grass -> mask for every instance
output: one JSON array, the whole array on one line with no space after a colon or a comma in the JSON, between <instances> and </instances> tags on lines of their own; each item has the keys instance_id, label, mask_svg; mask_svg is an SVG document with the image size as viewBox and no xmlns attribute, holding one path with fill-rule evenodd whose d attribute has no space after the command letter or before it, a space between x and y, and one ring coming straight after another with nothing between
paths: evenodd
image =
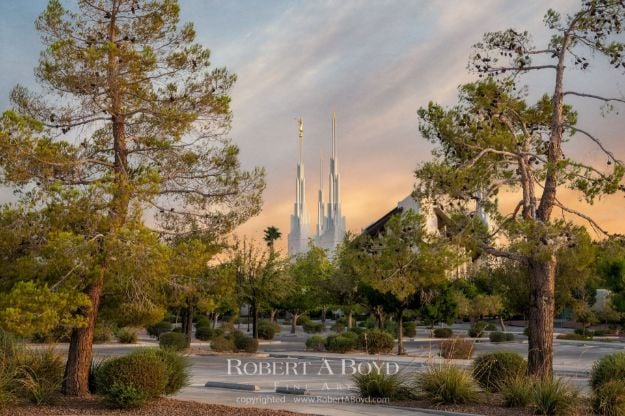
<instances>
[{"instance_id":1,"label":"grass","mask_svg":"<svg viewBox=\"0 0 625 416\"><path fill-rule=\"evenodd\" d=\"M579 393L575 390L567 383L562 379L558 378L549 379L536 381L533 385L532 394L532 402L536 410L536 414L543 415L556 416L567 415L572 413L579 402Z\"/></svg>"},{"instance_id":2,"label":"grass","mask_svg":"<svg viewBox=\"0 0 625 416\"><path fill-rule=\"evenodd\" d=\"M365 398L369 397L374 398L387 398L390 400L401 400L411 398L412 394L405 378L400 373L389 375L382 372L372 372L368 374L357 374L352 376L361 397Z\"/></svg>"},{"instance_id":3,"label":"grass","mask_svg":"<svg viewBox=\"0 0 625 416\"><path fill-rule=\"evenodd\" d=\"M474 403L478 401L478 391L474 381L469 372L456 366L448 365L430 367L426 372L418 375L416 382L417 389L425 395L429 399L442 404L463 404Z\"/></svg>"}]
</instances>

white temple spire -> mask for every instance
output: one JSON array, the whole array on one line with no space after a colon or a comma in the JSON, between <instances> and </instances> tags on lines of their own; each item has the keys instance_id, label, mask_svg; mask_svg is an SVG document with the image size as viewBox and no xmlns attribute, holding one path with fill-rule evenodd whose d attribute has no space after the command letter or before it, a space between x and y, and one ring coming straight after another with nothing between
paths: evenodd
<instances>
[{"instance_id":1,"label":"white temple spire","mask_svg":"<svg viewBox=\"0 0 625 416\"><path fill-rule=\"evenodd\" d=\"M338 171L337 142L336 139L336 114L334 111L331 116L331 140L329 166L329 175L328 200L322 221L317 220L323 225L317 225L318 234L316 240L316 244L321 247L328 250L331 256L336 246L342 241L346 230L345 221L345 217L342 217L340 195L340 177ZM319 201L321 204L321 197Z\"/></svg>"},{"instance_id":2,"label":"white temple spire","mask_svg":"<svg viewBox=\"0 0 625 416\"><path fill-rule=\"evenodd\" d=\"M303 121L301 117L299 120L299 133L298 137L299 153L299 160L297 166L296 189L296 196L294 206L294 211L291 217L291 230L288 236L288 251L291 256L306 251L308 245L309 231L310 224L305 199L305 184L304 165L302 157L303 137Z\"/></svg>"},{"instance_id":3,"label":"white temple spire","mask_svg":"<svg viewBox=\"0 0 625 416\"><path fill-rule=\"evenodd\" d=\"M321 150L320 155L320 162L319 169L320 169L318 198L317 217L317 237L321 236L324 230L324 212L325 214L323 199L323 153Z\"/></svg>"}]
</instances>

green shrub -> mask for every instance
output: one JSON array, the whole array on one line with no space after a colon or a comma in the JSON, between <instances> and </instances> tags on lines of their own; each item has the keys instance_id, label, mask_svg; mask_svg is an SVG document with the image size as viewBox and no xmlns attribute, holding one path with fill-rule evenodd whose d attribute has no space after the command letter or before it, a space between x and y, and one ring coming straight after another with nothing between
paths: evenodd
<instances>
[{"instance_id":1,"label":"green shrub","mask_svg":"<svg viewBox=\"0 0 625 416\"><path fill-rule=\"evenodd\" d=\"M195 334L195 338L199 340L206 341L210 340L211 339L215 336L215 330L208 326L201 326L196 328Z\"/></svg>"},{"instance_id":2,"label":"green shrub","mask_svg":"<svg viewBox=\"0 0 625 416\"><path fill-rule=\"evenodd\" d=\"M393 349L394 345L394 338L386 332L378 330L372 330L370 331L366 331L359 335L358 346L370 354L387 353Z\"/></svg>"},{"instance_id":3,"label":"green shrub","mask_svg":"<svg viewBox=\"0 0 625 416\"><path fill-rule=\"evenodd\" d=\"M351 331L347 331L341 334L343 336L351 339L354 345L354 348L358 348L359 344L359 334L355 332L350 330Z\"/></svg>"},{"instance_id":4,"label":"green shrub","mask_svg":"<svg viewBox=\"0 0 625 416\"><path fill-rule=\"evenodd\" d=\"M403 400L411 397L411 392L408 384L404 378L399 374L388 375L381 371L379 372L373 371L367 374L355 374L352 378L359 392L360 397L365 398L369 397L376 398L387 398L391 400Z\"/></svg>"},{"instance_id":5,"label":"green shrub","mask_svg":"<svg viewBox=\"0 0 625 416\"><path fill-rule=\"evenodd\" d=\"M323 332L324 327L323 323L319 322L310 321L303 324L302 325L302 329L307 333L319 333Z\"/></svg>"},{"instance_id":6,"label":"green shrub","mask_svg":"<svg viewBox=\"0 0 625 416\"><path fill-rule=\"evenodd\" d=\"M610 331L608 330L595 330L592 335L594 336L592 337L599 337L606 336L610 335Z\"/></svg>"},{"instance_id":7,"label":"green shrub","mask_svg":"<svg viewBox=\"0 0 625 416\"><path fill-rule=\"evenodd\" d=\"M484 328L485 331L497 331L497 326L495 324L491 323L487 323L485 327Z\"/></svg>"},{"instance_id":8,"label":"green shrub","mask_svg":"<svg viewBox=\"0 0 625 416\"><path fill-rule=\"evenodd\" d=\"M499 391L507 378L521 376L527 371L527 362L521 355L511 352L496 352L479 355L474 361L472 372L473 376L480 386L488 390L495 392Z\"/></svg>"},{"instance_id":9,"label":"green shrub","mask_svg":"<svg viewBox=\"0 0 625 416\"><path fill-rule=\"evenodd\" d=\"M58 398L63 377L64 371L64 362L60 355L55 352L52 348L41 350L29 350L19 358L19 370L17 374L18 394L22 397L37 405L53 403Z\"/></svg>"},{"instance_id":10,"label":"green shrub","mask_svg":"<svg viewBox=\"0 0 625 416\"><path fill-rule=\"evenodd\" d=\"M453 335L453 330L450 328L438 328L434 329L433 334L435 338L451 338Z\"/></svg>"},{"instance_id":11,"label":"green shrub","mask_svg":"<svg viewBox=\"0 0 625 416\"><path fill-rule=\"evenodd\" d=\"M266 340L270 340L274 338L276 331L276 326L271 322L267 320L261 320L257 322L258 338Z\"/></svg>"},{"instance_id":12,"label":"green shrub","mask_svg":"<svg viewBox=\"0 0 625 416\"><path fill-rule=\"evenodd\" d=\"M366 331L366 329L361 327L353 327L346 332L348 333L352 333L358 336Z\"/></svg>"},{"instance_id":13,"label":"green shrub","mask_svg":"<svg viewBox=\"0 0 625 416\"><path fill-rule=\"evenodd\" d=\"M473 342L461 339L452 339L441 342L440 347L441 352L440 353L443 358L450 359L470 359L472 355L474 350L474 346Z\"/></svg>"},{"instance_id":14,"label":"green shrub","mask_svg":"<svg viewBox=\"0 0 625 416\"><path fill-rule=\"evenodd\" d=\"M198 327L202 327L211 326L212 323L209 317L205 315L199 315L196 320L195 323L196 328Z\"/></svg>"},{"instance_id":15,"label":"green shrub","mask_svg":"<svg viewBox=\"0 0 625 416\"><path fill-rule=\"evenodd\" d=\"M398 325L396 321L386 320L384 322L384 331L385 331L394 337L396 336L398 332L397 331Z\"/></svg>"},{"instance_id":16,"label":"green shrub","mask_svg":"<svg viewBox=\"0 0 625 416\"><path fill-rule=\"evenodd\" d=\"M126 328L121 328L123 329L118 330L116 334L117 339L118 338L119 343L129 344L133 344L137 343L138 338L137 333L135 330Z\"/></svg>"},{"instance_id":17,"label":"green shrub","mask_svg":"<svg viewBox=\"0 0 625 416\"><path fill-rule=\"evenodd\" d=\"M580 335L591 337L595 336L596 335L594 331L584 328L576 328L575 330L574 328L574 333Z\"/></svg>"},{"instance_id":18,"label":"green shrub","mask_svg":"<svg viewBox=\"0 0 625 416\"><path fill-rule=\"evenodd\" d=\"M625 416L625 380L610 380L599 387L595 392L593 396L593 408L598 414L608 416Z\"/></svg>"},{"instance_id":19,"label":"green shrub","mask_svg":"<svg viewBox=\"0 0 625 416\"><path fill-rule=\"evenodd\" d=\"M164 364L166 369L167 382L162 393L166 395L176 394L182 388L188 385L190 377L189 369L191 365L188 358L171 349L151 348L144 348L131 353L131 355L146 356L150 359L158 360Z\"/></svg>"},{"instance_id":20,"label":"green shrub","mask_svg":"<svg viewBox=\"0 0 625 416\"><path fill-rule=\"evenodd\" d=\"M414 321L403 322L403 335L407 337L415 337L416 335L416 322Z\"/></svg>"},{"instance_id":21,"label":"green shrub","mask_svg":"<svg viewBox=\"0 0 625 416\"><path fill-rule=\"evenodd\" d=\"M306 347L308 350L319 351L324 351L325 349L326 338L322 336L318 335L313 335L307 339L305 343Z\"/></svg>"},{"instance_id":22,"label":"green shrub","mask_svg":"<svg viewBox=\"0 0 625 416\"><path fill-rule=\"evenodd\" d=\"M430 367L427 371L418 375L416 384L418 389L430 399L436 402L446 404L463 404L477 402L478 395L478 391L470 374L465 370L455 366L444 365L440 366Z\"/></svg>"},{"instance_id":23,"label":"green shrub","mask_svg":"<svg viewBox=\"0 0 625 416\"><path fill-rule=\"evenodd\" d=\"M507 333L496 331L489 333L489 337L490 341L496 343L513 341L515 336L511 333Z\"/></svg>"},{"instance_id":24,"label":"green shrub","mask_svg":"<svg viewBox=\"0 0 625 416\"><path fill-rule=\"evenodd\" d=\"M142 407L149 398L146 392L132 384L127 384L116 382L111 386L109 387L105 396L105 400L111 407L127 409Z\"/></svg>"},{"instance_id":25,"label":"green shrub","mask_svg":"<svg viewBox=\"0 0 625 416\"><path fill-rule=\"evenodd\" d=\"M593 390L597 391L600 386L610 381L614 381L625 380L625 352L618 352L603 357L594 363L591 373L591 378L590 383Z\"/></svg>"},{"instance_id":26,"label":"green shrub","mask_svg":"<svg viewBox=\"0 0 625 416\"><path fill-rule=\"evenodd\" d=\"M172 331L173 327L172 323L167 321L162 321L158 323L147 327L146 326L147 333L152 337L159 338L161 334Z\"/></svg>"},{"instance_id":27,"label":"green shrub","mask_svg":"<svg viewBox=\"0 0 625 416\"><path fill-rule=\"evenodd\" d=\"M249 353L256 353L258 349L259 344L257 340L251 337L245 336L240 337L235 337L233 341L236 351L241 351Z\"/></svg>"},{"instance_id":28,"label":"green shrub","mask_svg":"<svg viewBox=\"0 0 625 416\"><path fill-rule=\"evenodd\" d=\"M171 349L175 351L181 351L187 348L188 342L187 336L185 334L173 332L170 332L161 334L159 341L159 346L162 348Z\"/></svg>"},{"instance_id":29,"label":"green shrub","mask_svg":"<svg viewBox=\"0 0 625 416\"><path fill-rule=\"evenodd\" d=\"M131 354L129 355L108 360L102 364L96 374L96 391L104 396L106 401L113 407L125 408L141 406L146 400L157 397L164 393L168 381L166 365L154 355L148 354Z\"/></svg>"},{"instance_id":30,"label":"green shrub","mask_svg":"<svg viewBox=\"0 0 625 416\"><path fill-rule=\"evenodd\" d=\"M479 338L483 336L485 329L487 325L485 322L480 321L473 324L468 331L468 335L473 338Z\"/></svg>"},{"instance_id":31,"label":"green shrub","mask_svg":"<svg viewBox=\"0 0 625 416\"><path fill-rule=\"evenodd\" d=\"M369 316L363 323L363 327L368 329L372 329L377 328L377 321L374 316Z\"/></svg>"},{"instance_id":32,"label":"green shrub","mask_svg":"<svg viewBox=\"0 0 625 416\"><path fill-rule=\"evenodd\" d=\"M326 340L325 347L327 351L337 353L345 353L351 350L355 349L355 343L353 338L348 337L341 335L329 335Z\"/></svg>"},{"instance_id":33,"label":"green shrub","mask_svg":"<svg viewBox=\"0 0 625 416\"><path fill-rule=\"evenodd\" d=\"M586 336L578 334L572 333L568 334L561 334L557 336L557 339L568 340L572 340L583 341L590 340L593 338L590 336Z\"/></svg>"},{"instance_id":34,"label":"green shrub","mask_svg":"<svg viewBox=\"0 0 625 416\"><path fill-rule=\"evenodd\" d=\"M219 352L231 352L235 350L234 342L233 339L224 337L225 336L219 336L212 339L210 345L212 350Z\"/></svg>"},{"instance_id":35,"label":"green shrub","mask_svg":"<svg viewBox=\"0 0 625 416\"><path fill-rule=\"evenodd\" d=\"M94 329L93 342L96 343L106 343L111 341L113 337L113 331L111 327L107 325L103 325L97 324Z\"/></svg>"},{"instance_id":36,"label":"green shrub","mask_svg":"<svg viewBox=\"0 0 625 416\"><path fill-rule=\"evenodd\" d=\"M499 390L502 397L504 406L509 407L526 407L531 403L533 396L533 388L534 390L533 382L523 374L519 374L504 378L506 379L499 385Z\"/></svg>"},{"instance_id":37,"label":"green shrub","mask_svg":"<svg viewBox=\"0 0 625 416\"><path fill-rule=\"evenodd\" d=\"M535 407L536 414L545 415L565 415L575 408L579 401L578 393L574 390L566 383L562 379L556 378L541 380L535 382L532 391L532 402Z\"/></svg>"}]
</instances>

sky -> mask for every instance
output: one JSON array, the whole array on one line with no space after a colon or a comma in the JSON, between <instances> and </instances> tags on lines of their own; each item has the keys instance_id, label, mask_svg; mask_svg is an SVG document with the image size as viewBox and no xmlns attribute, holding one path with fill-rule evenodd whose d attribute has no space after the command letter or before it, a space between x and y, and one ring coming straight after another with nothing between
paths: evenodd
<instances>
[{"instance_id":1,"label":"sky","mask_svg":"<svg viewBox=\"0 0 625 416\"><path fill-rule=\"evenodd\" d=\"M574 11L579 3L571 0L516 1L512 0L339 0L335 1L309 0L180 0L182 21L194 21L198 41L211 49L213 66L225 66L239 77L232 94L233 125L230 136L240 147L244 167L264 166L268 174L262 213L237 229L237 233L260 239L264 228L271 225L279 227L284 236L277 246L284 249L294 200L298 127L295 118L304 119L304 157L307 185L307 200L311 221L316 217L316 197L319 184L319 157L324 154L324 187L326 191L332 112L337 113L337 136L343 210L349 230L357 232L391 209L413 189L413 172L419 163L429 159L431 147L418 134L417 110L432 100L450 106L456 101L458 85L476 79L466 68L472 45L480 40L484 32L513 28L530 31L537 45L545 44L550 36L541 19L549 7L565 13ZM9 91L17 83L36 88L33 73L41 47L33 22L47 3L42 0L1 0L0 5L0 108L7 108ZM580 113L579 125L602 139L621 159L625 159L625 116L613 113L604 118L597 102L578 99L570 101ZM600 58L588 73L570 73L565 80L567 88L615 96L625 95L625 73L613 70ZM622 195L610 197L589 206L579 201L576 195L564 191L560 198L593 215L600 223L613 232L625 233L625 224L621 221L625 200ZM605 163L605 156L580 136L572 140L567 151L588 160ZM552 90L552 73L525 78L532 99ZM513 205L512 198L503 196L503 206ZM0 192L0 199L8 199L10 194Z\"/></svg>"}]
</instances>

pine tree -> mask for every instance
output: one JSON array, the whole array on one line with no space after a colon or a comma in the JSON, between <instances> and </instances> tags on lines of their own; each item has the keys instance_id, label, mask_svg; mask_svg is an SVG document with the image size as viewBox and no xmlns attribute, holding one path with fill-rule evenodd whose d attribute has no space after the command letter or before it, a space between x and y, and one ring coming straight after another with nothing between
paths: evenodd
<instances>
[{"instance_id":1,"label":"pine tree","mask_svg":"<svg viewBox=\"0 0 625 416\"><path fill-rule=\"evenodd\" d=\"M93 331L105 283L114 277L109 266L115 254L110 250L130 219L148 224L163 237L205 232L219 236L259 212L264 174L263 170L241 171L238 159L238 148L225 137L231 121L229 93L236 77L224 68L210 69L209 50L194 42L195 32L191 23L179 26L179 7L176 1L111 0L79 1L77 11L66 10L57 0L51 0L36 22L44 47L35 73L45 94L35 94L18 85L11 94L13 108L3 114L0 136L2 182L19 190L34 189L23 196L45 202L55 188L69 188L92 195L94 203L89 209L97 211L102 220L96 234L99 242L98 273L85 281L84 292L90 299L91 308L83 311L88 325L73 330L69 351L63 390L68 395L88 395L88 371L91 360Z\"/></svg>"}]
</instances>

